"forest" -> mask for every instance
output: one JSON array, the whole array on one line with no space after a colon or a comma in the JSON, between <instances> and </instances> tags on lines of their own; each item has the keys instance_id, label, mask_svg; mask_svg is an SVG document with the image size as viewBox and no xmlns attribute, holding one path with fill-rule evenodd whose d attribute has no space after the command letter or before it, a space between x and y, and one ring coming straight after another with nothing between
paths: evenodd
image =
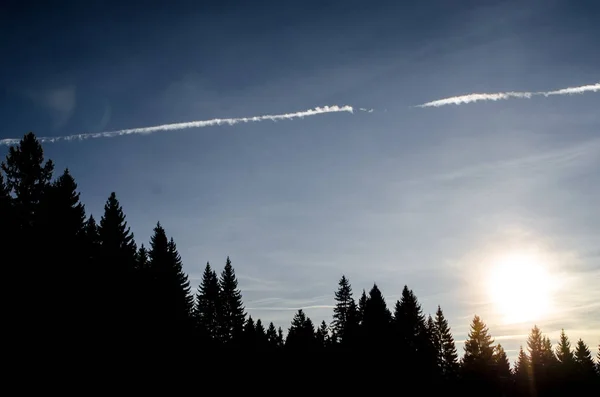
<instances>
[{"instance_id":1,"label":"forest","mask_svg":"<svg viewBox=\"0 0 600 397\"><path fill-rule=\"evenodd\" d=\"M474 315L463 351L458 351L450 326L441 307L432 315L425 315L416 296L408 286L403 286L401 298L390 308L377 285L355 296L350 281L342 274L334 293L335 304L330 323L314 324L302 309L298 310L286 325L267 324L247 314L232 262L228 256L220 270L207 263L197 292L192 290L175 242L158 221L148 244L136 242L115 192L110 192L99 220L87 213L80 198L76 182L67 168L56 178L53 161L45 159L42 145L33 133L27 133L16 146L11 146L0 170L0 226L4 268L9 270L5 285L10 294L8 314L19 336L35 340L37 346L52 346L55 350L79 349L84 354L105 349L117 354L150 349L156 355L207 357L229 357L231 367L274 356L269 373L285 372L284 363L295 362L296 374L316 382L340 382L357 391L374 383L383 384L400 395L427 394L438 392L483 396L566 396L597 392L600 381L600 354L594 359L584 340L570 341L564 330L555 345L537 326L533 327L515 362L511 364L502 346L495 341L483 319Z\"/></svg>"}]
</instances>

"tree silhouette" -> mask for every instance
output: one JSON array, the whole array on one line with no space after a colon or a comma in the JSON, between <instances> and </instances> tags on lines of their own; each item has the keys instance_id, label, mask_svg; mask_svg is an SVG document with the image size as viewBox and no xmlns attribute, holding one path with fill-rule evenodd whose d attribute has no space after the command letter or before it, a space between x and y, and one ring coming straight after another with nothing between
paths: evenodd
<instances>
[{"instance_id":1,"label":"tree silhouette","mask_svg":"<svg viewBox=\"0 0 600 397\"><path fill-rule=\"evenodd\" d=\"M593 362L591 353L588 347L582 339L579 339L576 346L574 355L576 368L576 374L575 379L577 380L578 390L581 392L591 389L596 379L596 370L594 362Z\"/></svg>"},{"instance_id":2,"label":"tree silhouette","mask_svg":"<svg viewBox=\"0 0 600 397\"><path fill-rule=\"evenodd\" d=\"M363 325L364 315L367 302L367 296L365 291L363 288L361 296L358 303L358 307L359 321L360 325Z\"/></svg>"},{"instance_id":3,"label":"tree silhouette","mask_svg":"<svg viewBox=\"0 0 600 397\"><path fill-rule=\"evenodd\" d=\"M104 213L101 218L98 233L100 241L98 279L104 291L103 300L100 305L100 325L107 337L106 341L116 340L122 343L131 339L133 335L139 335L141 331L137 322L137 307L139 300L135 286L135 277L137 250L133 235L128 227L122 207L113 192L109 197L104 207Z\"/></svg>"},{"instance_id":4,"label":"tree silhouette","mask_svg":"<svg viewBox=\"0 0 600 397\"><path fill-rule=\"evenodd\" d=\"M302 351L304 352L312 350L316 347L315 330L311 319L306 316L302 309L299 309L292 320L285 343L285 348L295 351Z\"/></svg>"},{"instance_id":5,"label":"tree silhouette","mask_svg":"<svg viewBox=\"0 0 600 397\"><path fill-rule=\"evenodd\" d=\"M440 306L438 306L435 319L435 338L436 340L435 345L438 349L438 358L443 378L447 380L454 380L457 378L459 371L458 355L454 339L451 333L451 330Z\"/></svg>"},{"instance_id":6,"label":"tree silhouette","mask_svg":"<svg viewBox=\"0 0 600 397\"><path fill-rule=\"evenodd\" d=\"M495 372L495 366L493 340L486 325L479 316L475 315L471 324L470 331L464 349L464 355L462 359L462 369L463 377L468 385L467 392L471 394L476 391L492 394L496 383Z\"/></svg>"},{"instance_id":7,"label":"tree silhouette","mask_svg":"<svg viewBox=\"0 0 600 397\"><path fill-rule=\"evenodd\" d=\"M255 327L256 343L256 345L259 350L265 350L268 346L268 341L265 329L262 323L261 319L257 319Z\"/></svg>"},{"instance_id":8,"label":"tree silhouette","mask_svg":"<svg viewBox=\"0 0 600 397\"><path fill-rule=\"evenodd\" d=\"M389 344L389 339L391 335L391 315L384 298L378 286L374 284L369 293L369 296L365 305L363 323L363 347L372 351L377 351L377 349L381 349Z\"/></svg>"},{"instance_id":9,"label":"tree silhouette","mask_svg":"<svg viewBox=\"0 0 600 397\"><path fill-rule=\"evenodd\" d=\"M325 348L329 347L330 344L329 329L327 325L324 320L323 320L320 325L315 334L316 343L318 347Z\"/></svg>"},{"instance_id":10,"label":"tree silhouette","mask_svg":"<svg viewBox=\"0 0 600 397\"><path fill-rule=\"evenodd\" d=\"M242 296L238 286L238 282L229 257L227 257L226 264L219 279L220 295L219 299L220 315L219 327L220 331L220 339L226 345L233 345L242 333L245 321L245 311L242 301Z\"/></svg>"},{"instance_id":11,"label":"tree silhouette","mask_svg":"<svg viewBox=\"0 0 600 397\"><path fill-rule=\"evenodd\" d=\"M216 272L212 269L209 263L207 262L196 296L196 303L194 311L194 317L198 334L202 344L213 346L219 341L220 335L219 323L220 319L220 295L218 279Z\"/></svg>"},{"instance_id":12,"label":"tree silhouette","mask_svg":"<svg viewBox=\"0 0 600 397\"><path fill-rule=\"evenodd\" d=\"M244 326L243 331L243 346L247 349L251 350L255 350L257 346L256 341L256 330L254 321L251 316L249 316Z\"/></svg>"},{"instance_id":13,"label":"tree silhouette","mask_svg":"<svg viewBox=\"0 0 600 397\"><path fill-rule=\"evenodd\" d=\"M273 323L274 322L270 322L266 332L267 342L268 340L268 345L271 350L274 350L280 347L280 344L278 336L277 331Z\"/></svg>"},{"instance_id":14,"label":"tree silhouette","mask_svg":"<svg viewBox=\"0 0 600 397\"><path fill-rule=\"evenodd\" d=\"M333 315L334 320L332 326L333 331L338 336L339 340L342 345L350 345L357 332L359 321L358 309L352 295L352 289L349 280L343 275L339 282L338 290L335 293L335 298L336 304L333 310L334 314Z\"/></svg>"},{"instance_id":15,"label":"tree silhouette","mask_svg":"<svg viewBox=\"0 0 600 397\"><path fill-rule=\"evenodd\" d=\"M51 304L39 306L38 299L39 294L53 293L57 291L47 288L52 285L51 279L55 266L49 267L45 253L46 237L40 227L40 208L51 181L54 167L52 160L44 161L44 153L41 145L33 133L28 133L19 141L18 145L10 147L5 161L0 164L0 168L3 172L2 194L4 206L10 208L11 213L3 223L11 228L4 233L8 238L1 243L10 248L13 255L8 256L8 263L5 267L7 280L27 280L30 284L28 289L14 289L11 297L13 303L6 308L5 316L8 324L4 331L17 337L27 337L29 346L33 346L39 339L39 345L50 346L52 341L40 340L40 338L53 338L47 333L35 336L30 334L34 332L34 324L54 324L52 308L58 307ZM37 308L35 316L31 313L33 307Z\"/></svg>"},{"instance_id":16,"label":"tree silhouette","mask_svg":"<svg viewBox=\"0 0 600 397\"><path fill-rule=\"evenodd\" d=\"M516 383L517 389L520 395L530 395L533 391L533 386L531 380L530 371L531 373L531 367L529 358L521 346L519 352L517 360L515 364L514 375Z\"/></svg>"}]
</instances>

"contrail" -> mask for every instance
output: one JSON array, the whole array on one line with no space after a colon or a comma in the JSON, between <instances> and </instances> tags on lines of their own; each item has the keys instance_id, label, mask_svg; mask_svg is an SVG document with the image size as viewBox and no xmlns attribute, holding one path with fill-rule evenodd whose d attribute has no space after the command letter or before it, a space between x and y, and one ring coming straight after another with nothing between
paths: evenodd
<instances>
[{"instance_id":1,"label":"contrail","mask_svg":"<svg viewBox=\"0 0 600 397\"><path fill-rule=\"evenodd\" d=\"M554 91L538 92L512 92L490 93L475 93L447 98L425 103L415 106L420 108L431 107L438 107L452 104L457 105L474 102L483 101L491 101L504 100L512 98L524 98L528 99L534 96L544 96L561 95L582 94L586 92L595 92L600 91L600 81L599 83L577 87L571 87Z\"/></svg>"},{"instance_id":2,"label":"contrail","mask_svg":"<svg viewBox=\"0 0 600 397\"><path fill-rule=\"evenodd\" d=\"M353 107L348 105L342 106L335 105L333 106L326 106L293 113L236 118L217 119L194 121L154 126L93 133L87 133L64 136L52 137L42 137L36 138L41 142L50 142L80 140L95 138L104 138L134 134L148 134L161 131L171 131L192 128L199 128L222 125L233 125L241 123L257 122L269 120L271 121L288 120L313 116L326 113L345 112L353 113ZM8 146L18 144L21 139L14 138L0 139L0 144Z\"/></svg>"}]
</instances>

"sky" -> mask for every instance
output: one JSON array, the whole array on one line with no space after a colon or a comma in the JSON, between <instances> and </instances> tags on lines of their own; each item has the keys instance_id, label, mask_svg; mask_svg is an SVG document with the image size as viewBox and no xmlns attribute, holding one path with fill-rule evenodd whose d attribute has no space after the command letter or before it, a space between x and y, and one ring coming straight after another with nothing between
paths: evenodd
<instances>
[{"instance_id":1,"label":"sky","mask_svg":"<svg viewBox=\"0 0 600 397\"><path fill-rule=\"evenodd\" d=\"M44 144L45 154L55 162L57 174L68 167L78 183L87 212L99 219L109 193L116 191L138 244L147 244L157 220L175 240L195 291L207 260L219 272L230 255L249 314L287 329L295 311L302 307L315 323L332 320L333 294L343 273L350 279L356 297L377 282L391 309L406 283L415 293L427 315L441 304L461 351L473 314L479 314L513 360L534 323L554 341L563 327L573 342L582 337L595 353L600 343L600 210L600 93L512 99L423 108L415 105L458 95L515 91L544 91L600 83L600 53L595 49L600 32L600 5L592 1L353 1L181 1L136 3L101 1L61 3L60 7L40 2L7 1L0 11L0 138L19 138L29 131L47 137L107 131L189 121L289 113L330 105L364 107L374 112L342 112L274 122L270 121ZM545 283L544 300L519 321L506 321L506 312L522 310L523 290L536 291ZM500 265L503 276L493 276ZM8 148L0 145L2 159Z\"/></svg>"}]
</instances>

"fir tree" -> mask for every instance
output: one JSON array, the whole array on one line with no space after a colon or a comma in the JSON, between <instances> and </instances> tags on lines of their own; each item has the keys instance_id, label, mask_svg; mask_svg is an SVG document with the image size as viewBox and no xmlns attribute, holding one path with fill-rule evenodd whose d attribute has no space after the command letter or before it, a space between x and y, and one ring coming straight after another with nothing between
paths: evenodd
<instances>
[{"instance_id":1,"label":"fir tree","mask_svg":"<svg viewBox=\"0 0 600 397\"><path fill-rule=\"evenodd\" d=\"M413 291L404 286L401 299L396 302L393 321L399 350L399 354L403 355L403 363L406 364L402 371L409 374L415 371L420 372L422 376L429 377L438 375L438 352L435 347L436 343L433 320L431 323L431 332L429 332L421 307Z\"/></svg>"},{"instance_id":2,"label":"fir tree","mask_svg":"<svg viewBox=\"0 0 600 397\"><path fill-rule=\"evenodd\" d=\"M475 383L477 378L483 381L489 381L494 371L494 349L493 345L494 341L489 333L488 328L479 316L474 316L464 349L465 353L462 359L462 365L465 376Z\"/></svg>"},{"instance_id":3,"label":"fir tree","mask_svg":"<svg viewBox=\"0 0 600 397\"><path fill-rule=\"evenodd\" d=\"M89 287L80 282L80 277L90 281L94 276L94 269L85 266L86 254L84 250L86 241L85 230L86 219L84 206L80 201L76 183L68 169L47 188L39 208L40 218L37 227L39 232L46 236L43 242L43 247L39 247L44 251L46 260L50 263L59 264L46 274L46 282L53 286L52 290L45 294L48 307L53 307L51 315L55 324L61 324L62 330L58 333L57 337L73 340L77 335L81 334L82 318L91 312L82 310L79 298L87 295Z\"/></svg>"},{"instance_id":4,"label":"fir tree","mask_svg":"<svg viewBox=\"0 0 600 397\"><path fill-rule=\"evenodd\" d=\"M375 283L369 293L364 312L363 325L365 348L376 349L388 345L390 336L391 315L384 298L378 286Z\"/></svg>"},{"instance_id":5,"label":"fir tree","mask_svg":"<svg viewBox=\"0 0 600 397\"><path fill-rule=\"evenodd\" d=\"M363 323L365 310L367 302L367 297L366 292L363 288L361 296L358 303L359 322L361 326Z\"/></svg>"},{"instance_id":6,"label":"fir tree","mask_svg":"<svg viewBox=\"0 0 600 397\"><path fill-rule=\"evenodd\" d=\"M238 288L238 282L229 257L227 257L226 264L219 280L220 294L220 336L223 343L228 344L232 344L242 333L246 315L244 309L241 292Z\"/></svg>"},{"instance_id":7,"label":"fir tree","mask_svg":"<svg viewBox=\"0 0 600 397\"><path fill-rule=\"evenodd\" d=\"M336 304L333 310L333 330L338 336L342 344L347 345L352 342L352 339L356 334L358 327L359 316L357 307L352 295L352 289L349 280L344 276L340 279L338 289L335 293L335 298Z\"/></svg>"},{"instance_id":8,"label":"fir tree","mask_svg":"<svg viewBox=\"0 0 600 397\"><path fill-rule=\"evenodd\" d=\"M193 300L187 276L183 271L181 259L173 239L168 239L164 228L158 222L150 241L149 260L149 268L151 291L151 310L154 314L153 319L155 330L170 336L176 336L181 339L189 337L192 328L191 315L193 307Z\"/></svg>"},{"instance_id":9,"label":"fir tree","mask_svg":"<svg viewBox=\"0 0 600 397\"><path fill-rule=\"evenodd\" d=\"M277 349L279 346L277 331L273 323L274 322L270 322L266 332L267 342L268 340L268 345L270 349Z\"/></svg>"},{"instance_id":10,"label":"fir tree","mask_svg":"<svg viewBox=\"0 0 600 397\"><path fill-rule=\"evenodd\" d=\"M243 331L243 346L247 349L253 350L257 347L256 344L256 330L254 321L251 316L249 316L244 326Z\"/></svg>"},{"instance_id":11,"label":"fir tree","mask_svg":"<svg viewBox=\"0 0 600 397\"><path fill-rule=\"evenodd\" d=\"M278 327L277 332L277 340L276 338L278 348L283 348L284 346L284 337L283 332L281 327Z\"/></svg>"},{"instance_id":12,"label":"fir tree","mask_svg":"<svg viewBox=\"0 0 600 397\"><path fill-rule=\"evenodd\" d=\"M101 327L106 327L107 337L106 342L110 342L112 338L124 338L124 340L131 340L131 334L140 334L139 326L136 322L136 316L139 299L134 280L135 275L137 250L133 235L128 227L122 207L113 192L109 197L104 207L104 213L101 218L98 233L100 243L98 259L99 263L98 274L98 280L103 287L102 291L105 291L104 301L100 303L100 311L103 317L100 321Z\"/></svg>"},{"instance_id":13,"label":"fir tree","mask_svg":"<svg viewBox=\"0 0 600 397\"><path fill-rule=\"evenodd\" d=\"M285 347L295 351L305 351L314 349L316 346L315 331L314 326L310 318L306 316L302 309L299 309L292 320L285 343Z\"/></svg>"},{"instance_id":14,"label":"fir tree","mask_svg":"<svg viewBox=\"0 0 600 397\"><path fill-rule=\"evenodd\" d=\"M220 312L219 303L220 303L218 278L216 273L207 262L196 296L196 304L194 312L194 316L199 336L202 339L209 339L203 342L213 344L219 340L219 328Z\"/></svg>"},{"instance_id":15,"label":"fir tree","mask_svg":"<svg viewBox=\"0 0 600 397\"><path fill-rule=\"evenodd\" d=\"M575 373L573 385L574 386L573 395L584 395L584 393L588 392L597 386L596 381L597 374L595 365L592 359L591 353L588 347L582 339L579 339L576 346L574 355L575 361Z\"/></svg>"},{"instance_id":16,"label":"fir tree","mask_svg":"<svg viewBox=\"0 0 600 397\"><path fill-rule=\"evenodd\" d=\"M562 329L559 339L559 342L556 348L556 356L559 362L562 367L562 372L567 371L571 368L572 369L574 362L574 356L571 347L570 341L565 333L564 329Z\"/></svg>"},{"instance_id":17,"label":"fir tree","mask_svg":"<svg viewBox=\"0 0 600 397\"><path fill-rule=\"evenodd\" d=\"M593 379L595 374L595 365L592 359L591 353L588 347L582 339L579 339L576 346L574 355L577 371L582 377L582 379Z\"/></svg>"},{"instance_id":18,"label":"fir tree","mask_svg":"<svg viewBox=\"0 0 600 397\"><path fill-rule=\"evenodd\" d=\"M521 345L519 352L516 363L515 364L514 375L517 388L523 395L528 395L532 387L530 380L531 367L529 358Z\"/></svg>"},{"instance_id":19,"label":"fir tree","mask_svg":"<svg viewBox=\"0 0 600 397\"><path fill-rule=\"evenodd\" d=\"M35 214L51 181L54 168L53 160L44 161L44 154L42 146L33 133L30 132L24 136L16 146L11 146L5 160L0 167L4 171L6 179L4 182L6 191L13 194L13 201L19 221L19 226L22 231L30 230L35 221Z\"/></svg>"},{"instance_id":20,"label":"fir tree","mask_svg":"<svg viewBox=\"0 0 600 397\"><path fill-rule=\"evenodd\" d=\"M442 376L446 379L454 379L458 376L459 368L458 356L456 346L448 322L445 318L442 310L440 306L438 306L435 319L435 327L438 350L438 359L440 363Z\"/></svg>"},{"instance_id":21,"label":"fir tree","mask_svg":"<svg viewBox=\"0 0 600 397\"><path fill-rule=\"evenodd\" d=\"M329 332L328 327L324 320L323 320L320 325L320 326L317 330L315 335L316 341L318 346L324 348L328 347L330 342L329 337Z\"/></svg>"},{"instance_id":22,"label":"fir tree","mask_svg":"<svg viewBox=\"0 0 600 397\"><path fill-rule=\"evenodd\" d=\"M47 237L39 227L41 219L40 207L51 181L54 167L52 160L44 161L44 153L41 145L33 133L29 133L22 138L18 144L9 148L5 161L0 164L0 168L4 174L1 191L3 206L10 208L10 216L2 219L3 226L11 229L5 229L2 242L3 247L10 247L11 254L6 260L4 277L8 280L28 280L30 288L12 290L11 297L13 303L6 309L4 316L8 325L5 331L10 334L14 331L17 338L27 335L36 328L35 324L53 324L53 309L58 307L49 302L41 307L36 301L39 294L46 295L55 291L52 281L56 265L48 266L53 261L46 257ZM32 342L49 345L53 343L40 340L40 338L53 338L47 333L28 337L28 344ZM36 307L36 316L31 316L31 310ZM29 291L35 291L34 295Z\"/></svg>"},{"instance_id":23,"label":"fir tree","mask_svg":"<svg viewBox=\"0 0 600 397\"><path fill-rule=\"evenodd\" d=\"M506 353L503 347L499 343L494 350L494 362L496 366L496 370L499 378L502 379L510 380L512 373L510 368L510 364Z\"/></svg>"},{"instance_id":24,"label":"fir tree","mask_svg":"<svg viewBox=\"0 0 600 397\"><path fill-rule=\"evenodd\" d=\"M261 319L257 319L255 327L256 343L258 349L263 350L267 348L268 346L268 341L265 329L262 323Z\"/></svg>"}]
</instances>

